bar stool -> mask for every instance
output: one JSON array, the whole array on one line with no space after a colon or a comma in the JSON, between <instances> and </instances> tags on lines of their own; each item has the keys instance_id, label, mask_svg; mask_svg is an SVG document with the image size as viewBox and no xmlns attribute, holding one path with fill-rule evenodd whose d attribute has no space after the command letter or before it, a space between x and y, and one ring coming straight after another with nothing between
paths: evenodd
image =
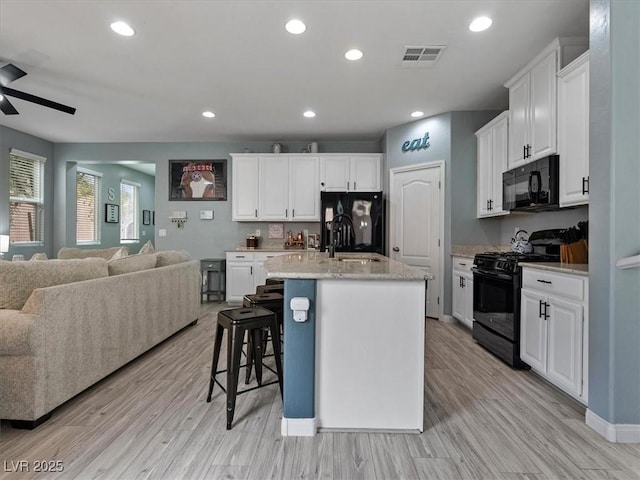
<instances>
[{"instance_id":1,"label":"bar stool","mask_svg":"<svg viewBox=\"0 0 640 480\"><path fill-rule=\"evenodd\" d=\"M256 288L256 293L273 293L273 292L277 293L284 294L284 283L280 284L276 284L258 285Z\"/></svg>"},{"instance_id":2,"label":"bar stool","mask_svg":"<svg viewBox=\"0 0 640 480\"><path fill-rule=\"evenodd\" d=\"M279 293L271 292L273 293L260 293L245 295L243 299L243 307L261 307L267 309L275 314L278 327L278 332L281 332L283 320L283 309L284 297ZM247 341L248 346L247 351L247 366L246 371L245 384L248 384L250 380L253 360L253 351L256 349L252 347L253 339L250 335ZM268 339L266 329L262 329L263 334L261 340L262 347L260 351L263 357ZM257 368L256 373L257 376Z\"/></svg>"},{"instance_id":3,"label":"bar stool","mask_svg":"<svg viewBox=\"0 0 640 480\"><path fill-rule=\"evenodd\" d=\"M226 430L231 429L235 408L236 396L278 382L281 395L283 390L279 327L274 313L262 307L243 308L245 307L221 311L218 314L215 340L207 402L211 401L214 383L218 384L226 394L227 423ZM260 361L255 361L257 382L259 386L238 391L238 378L240 368L248 365L240 365L242 348L245 332L249 332L253 337L254 358ZM262 332L263 328L268 328L271 334L272 344L275 358L277 381L262 384ZM222 342L222 338L225 330L227 331L227 369L218 371L217 368ZM227 372L226 390L216 378L216 374ZM266 365L267 369L274 371Z\"/></svg>"}]
</instances>

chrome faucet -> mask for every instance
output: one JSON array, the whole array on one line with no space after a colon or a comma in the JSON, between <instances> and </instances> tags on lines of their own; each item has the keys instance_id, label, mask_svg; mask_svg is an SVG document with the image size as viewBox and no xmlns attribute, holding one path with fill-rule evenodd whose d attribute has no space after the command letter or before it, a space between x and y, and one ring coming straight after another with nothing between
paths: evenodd
<instances>
[{"instance_id":1,"label":"chrome faucet","mask_svg":"<svg viewBox=\"0 0 640 480\"><path fill-rule=\"evenodd\" d=\"M335 233L336 229L340 227L344 222L349 226L353 235L353 227L352 218L348 214L342 213L334 216L332 220L327 223L330 229L329 248L329 258L335 258Z\"/></svg>"}]
</instances>

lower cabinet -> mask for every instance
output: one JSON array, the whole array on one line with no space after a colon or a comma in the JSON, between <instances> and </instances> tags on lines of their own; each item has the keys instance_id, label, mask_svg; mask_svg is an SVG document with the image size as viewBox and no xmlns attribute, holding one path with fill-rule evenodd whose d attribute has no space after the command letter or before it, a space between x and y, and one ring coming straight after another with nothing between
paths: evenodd
<instances>
[{"instance_id":1,"label":"lower cabinet","mask_svg":"<svg viewBox=\"0 0 640 480\"><path fill-rule=\"evenodd\" d=\"M452 316L457 319L469 328L472 328L473 320L473 276L471 272L471 268L473 263L473 259L462 257L453 257L453 272L452 276L453 280L452 287L453 296L452 307Z\"/></svg>"},{"instance_id":2,"label":"lower cabinet","mask_svg":"<svg viewBox=\"0 0 640 480\"><path fill-rule=\"evenodd\" d=\"M546 271L524 267L523 272L523 287L521 291L521 339L520 354L523 361L530 365L532 369L558 387L586 404L588 399L587 381L588 377L588 285L587 277Z\"/></svg>"},{"instance_id":3,"label":"lower cabinet","mask_svg":"<svg viewBox=\"0 0 640 480\"><path fill-rule=\"evenodd\" d=\"M246 252L227 252L226 257L226 299L228 303L242 303L244 295L255 293L257 285L264 285L266 281L266 272L264 268L264 262L270 258L288 253L289 252Z\"/></svg>"}]
</instances>

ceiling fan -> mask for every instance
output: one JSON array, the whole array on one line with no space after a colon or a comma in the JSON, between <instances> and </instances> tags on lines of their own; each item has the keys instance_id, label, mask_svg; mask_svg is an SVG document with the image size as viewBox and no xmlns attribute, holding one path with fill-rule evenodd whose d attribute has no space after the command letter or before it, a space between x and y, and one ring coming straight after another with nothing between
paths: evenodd
<instances>
[{"instance_id":1,"label":"ceiling fan","mask_svg":"<svg viewBox=\"0 0 640 480\"><path fill-rule=\"evenodd\" d=\"M0 109L6 115L15 115L20 114L10 102L6 96L10 96L73 115L77 109L40 97L7 87L8 84L28 74L13 64L9 63L0 68Z\"/></svg>"}]
</instances>

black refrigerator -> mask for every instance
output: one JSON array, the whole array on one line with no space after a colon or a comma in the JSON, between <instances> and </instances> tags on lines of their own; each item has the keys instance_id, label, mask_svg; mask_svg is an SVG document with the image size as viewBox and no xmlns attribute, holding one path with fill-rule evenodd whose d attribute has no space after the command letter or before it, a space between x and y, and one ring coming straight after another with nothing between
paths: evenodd
<instances>
[{"instance_id":1,"label":"black refrigerator","mask_svg":"<svg viewBox=\"0 0 640 480\"><path fill-rule=\"evenodd\" d=\"M321 224L320 245L321 251L326 251L330 243L331 228L334 227L334 243L336 252L376 252L384 255L385 221L385 209L382 192L321 192Z\"/></svg>"}]
</instances>

